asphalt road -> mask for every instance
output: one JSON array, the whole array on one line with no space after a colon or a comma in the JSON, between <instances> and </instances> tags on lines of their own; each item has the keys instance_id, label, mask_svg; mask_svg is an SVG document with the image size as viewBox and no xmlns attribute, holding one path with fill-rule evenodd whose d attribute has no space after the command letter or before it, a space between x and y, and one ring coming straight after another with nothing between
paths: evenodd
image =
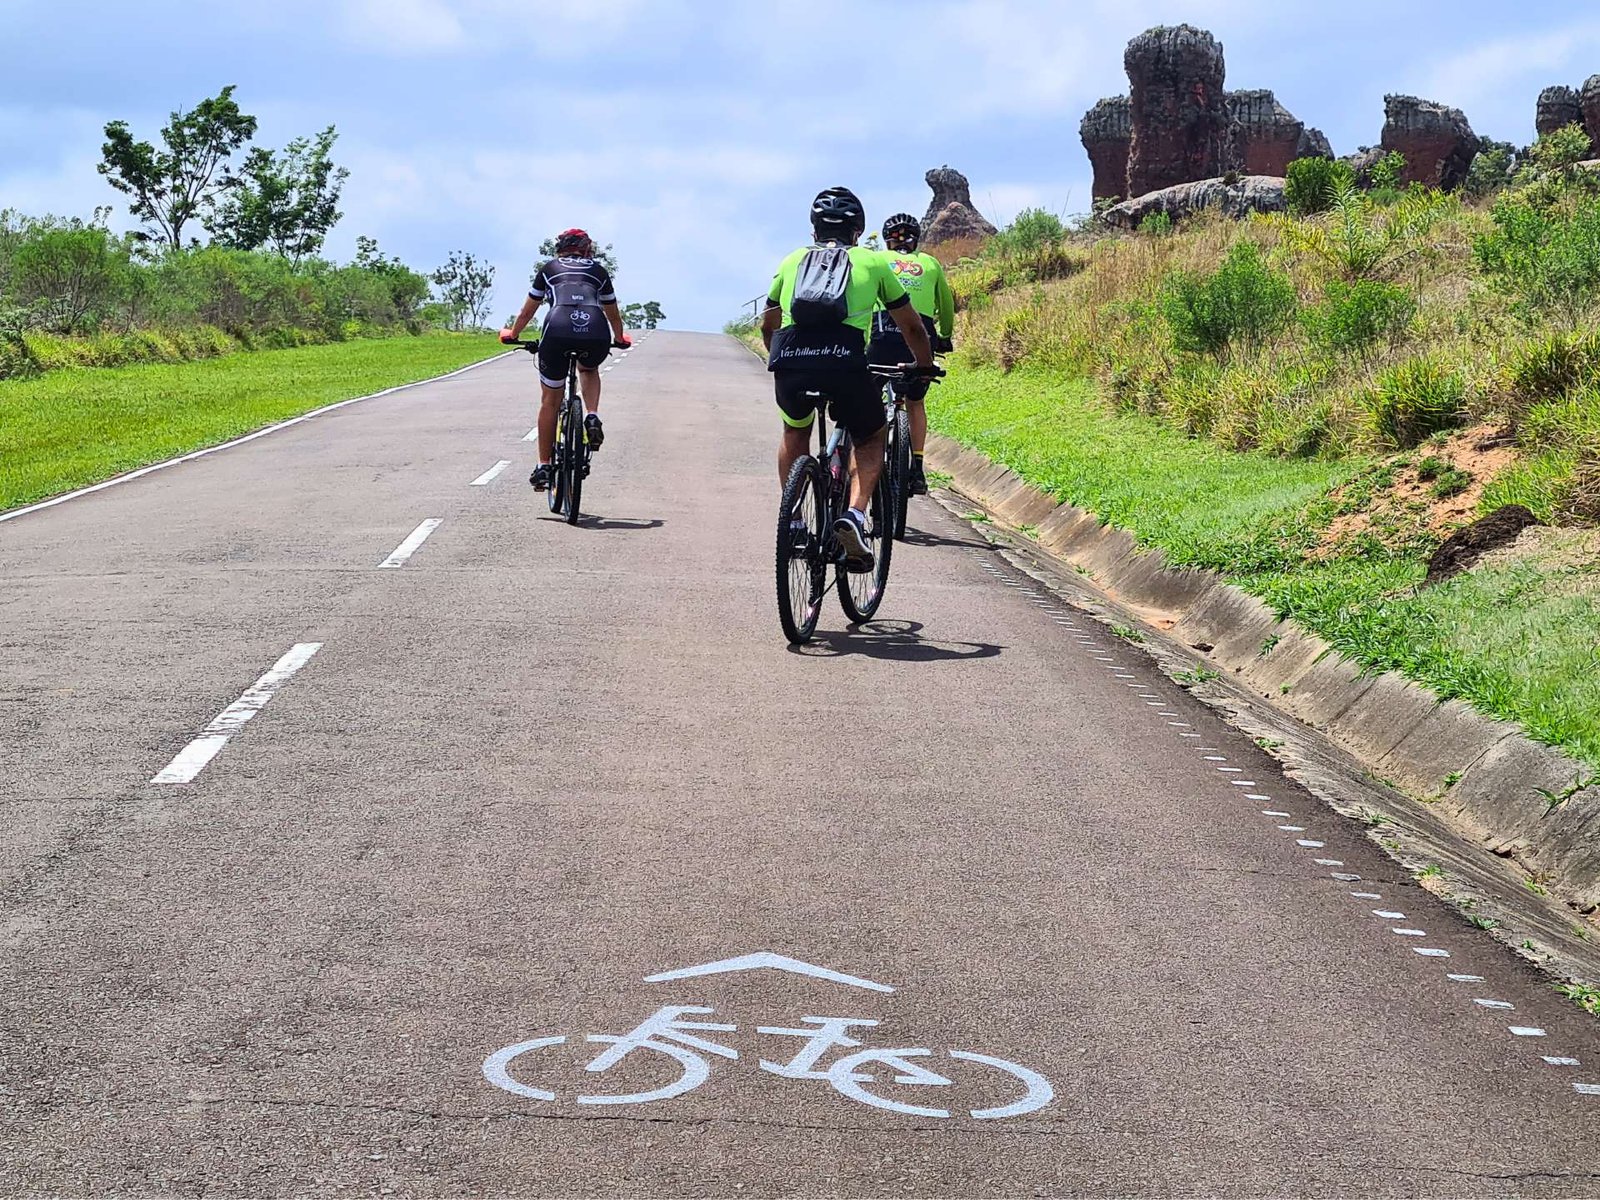
<instances>
[{"instance_id":1,"label":"asphalt road","mask_svg":"<svg viewBox=\"0 0 1600 1200\"><path fill-rule=\"evenodd\" d=\"M728 338L658 332L606 376L607 430L577 529L554 521L526 484L535 364L523 355L339 412L0 526L0 1191L6 1194L895 1195L1211 1194L1592 1196L1600 1192L1600 1093L1597 1027L1520 962L1448 910L1140 654L1012 568L960 519L918 500L878 624L852 632L831 600L814 646L787 649L772 599L776 420L761 365ZM646 982L646 977L759 953L841 973L843 980L771 966ZM401 566L380 567L425 520L439 522Z\"/></svg>"}]
</instances>

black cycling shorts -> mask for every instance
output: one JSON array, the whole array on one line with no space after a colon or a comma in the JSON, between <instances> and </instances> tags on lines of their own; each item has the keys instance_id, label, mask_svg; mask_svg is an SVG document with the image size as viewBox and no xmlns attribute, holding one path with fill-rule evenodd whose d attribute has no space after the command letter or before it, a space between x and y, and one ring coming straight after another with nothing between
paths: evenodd
<instances>
[{"instance_id":1,"label":"black cycling shorts","mask_svg":"<svg viewBox=\"0 0 1600 1200\"><path fill-rule=\"evenodd\" d=\"M815 370L781 370L773 372L776 396L785 424L793 428L810 428L820 400L807 392L821 393L830 400L829 414L835 423L843 426L857 442L870 438L886 426L881 385L878 380L867 371Z\"/></svg>"},{"instance_id":2,"label":"black cycling shorts","mask_svg":"<svg viewBox=\"0 0 1600 1200\"><path fill-rule=\"evenodd\" d=\"M560 337L543 337L537 353L538 366L541 382L549 387L560 388L564 386L567 374L569 354L576 352L580 367L591 370L597 369L610 353L610 344L589 339L582 340Z\"/></svg>"}]
</instances>

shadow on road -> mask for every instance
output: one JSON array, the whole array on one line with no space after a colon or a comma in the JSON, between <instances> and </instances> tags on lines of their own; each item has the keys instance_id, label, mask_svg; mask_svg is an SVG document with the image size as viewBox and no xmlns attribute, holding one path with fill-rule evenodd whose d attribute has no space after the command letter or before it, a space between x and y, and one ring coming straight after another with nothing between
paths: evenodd
<instances>
[{"instance_id":1,"label":"shadow on road","mask_svg":"<svg viewBox=\"0 0 1600 1200\"><path fill-rule=\"evenodd\" d=\"M923 626L920 622L895 620L873 622L844 631L819 631L807 645L787 647L790 652L806 656L826 657L857 655L892 661L921 662L982 659L999 655L1004 647L997 644L959 641L928 641L918 635Z\"/></svg>"},{"instance_id":2,"label":"shadow on road","mask_svg":"<svg viewBox=\"0 0 1600 1200\"><path fill-rule=\"evenodd\" d=\"M665 523L663 519L611 518L584 515L580 513L577 523L577 528L604 531L646 531L662 527ZM554 515L548 515L537 518L544 521L554 521L564 523L564 518Z\"/></svg>"},{"instance_id":3,"label":"shadow on road","mask_svg":"<svg viewBox=\"0 0 1600 1200\"><path fill-rule=\"evenodd\" d=\"M948 547L982 549L993 549L992 545L986 541L957 538L949 538L926 532L908 526L903 544L921 547Z\"/></svg>"}]
</instances>

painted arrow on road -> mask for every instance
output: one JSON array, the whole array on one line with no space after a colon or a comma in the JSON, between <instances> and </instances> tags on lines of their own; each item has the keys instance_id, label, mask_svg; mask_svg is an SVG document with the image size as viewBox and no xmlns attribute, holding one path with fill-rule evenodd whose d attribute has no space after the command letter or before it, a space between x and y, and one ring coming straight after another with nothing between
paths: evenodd
<instances>
[{"instance_id":1,"label":"painted arrow on road","mask_svg":"<svg viewBox=\"0 0 1600 1200\"><path fill-rule=\"evenodd\" d=\"M645 982L660 982L718 974L770 968L827 980L831 982L883 992L894 992L893 987L853 976L771 952L761 952L665 972L645 977Z\"/></svg>"}]
</instances>

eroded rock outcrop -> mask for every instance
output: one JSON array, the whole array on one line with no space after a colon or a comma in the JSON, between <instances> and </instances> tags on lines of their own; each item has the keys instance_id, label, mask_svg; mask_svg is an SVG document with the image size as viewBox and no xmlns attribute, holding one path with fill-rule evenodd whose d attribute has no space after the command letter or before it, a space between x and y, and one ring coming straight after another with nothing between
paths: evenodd
<instances>
[{"instance_id":1,"label":"eroded rock outcrop","mask_svg":"<svg viewBox=\"0 0 1600 1200\"><path fill-rule=\"evenodd\" d=\"M1286 210L1285 180L1279 176L1235 175L1189 182L1147 193L1107 209L1102 218L1110 225L1128 229L1137 229L1146 218L1157 212L1165 212L1176 222L1213 207L1228 216L1240 218L1252 212L1280 212Z\"/></svg>"},{"instance_id":2,"label":"eroded rock outcrop","mask_svg":"<svg viewBox=\"0 0 1600 1200\"><path fill-rule=\"evenodd\" d=\"M1170 186L1219 176L1235 168L1235 138L1224 91L1225 71L1223 48L1210 33L1185 25L1150 29L1129 42L1124 60L1130 81L1131 136L1126 193L1133 198Z\"/></svg>"},{"instance_id":3,"label":"eroded rock outcrop","mask_svg":"<svg viewBox=\"0 0 1600 1200\"><path fill-rule=\"evenodd\" d=\"M1539 137L1573 124L1584 125L1584 115L1580 95L1577 89L1565 86L1552 86L1544 89L1538 97L1535 126Z\"/></svg>"},{"instance_id":4,"label":"eroded rock outcrop","mask_svg":"<svg viewBox=\"0 0 1600 1200\"><path fill-rule=\"evenodd\" d=\"M948 241L966 238L981 238L994 235L998 230L975 209L971 201L969 182L964 175L946 165L926 172L925 180L934 194L923 223L922 239L923 245L934 245Z\"/></svg>"},{"instance_id":5,"label":"eroded rock outcrop","mask_svg":"<svg viewBox=\"0 0 1600 1200\"><path fill-rule=\"evenodd\" d=\"M1305 127L1295 154L1295 158L1321 158L1331 160L1335 158L1330 141L1321 130L1313 127Z\"/></svg>"},{"instance_id":6,"label":"eroded rock outcrop","mask_svg":"<svg viewBox=\"0 0 1600 1200\"><path fill-rule=\"evenodd\" d=\"M1085 114L1080 124L1080 137L1090 160L1093 171L1092 195L1094 200L1121 198L1127 194L1127 173L1132 134L1131 102L1125 95L1101 100Z\"/></svg>"},{"instance_id":7,"label":"eroded rock outcrop","mask_svg":"<svg viewBox=\"0 0 1600 1200\"><path fill-rule=\"evenodd\" d=\"M1281 176L1286 174L1288 164L1298 158L1306 127L1278 101L1271 90L1255 89L1227 93L1227 108L1235 126L1235 160L1239 169L1250 175Z\"/></svg>"},{"instance_id":8,"label":"eroded rock outcrop","mask_svg":"<svg viewBox=\"0 0 1600 1200\"><path fill-rule=\"evenodd\" d=\"M1412 96L1388 95L1385 99L1386 118L1381 141L1383 152L1399 152L1407 163L1401 175L1401 183L1418 182L1448 190L1456 189L1464 182L1473 160L1482 144L1464 114L1458 109Z\"/></svg>"},{"instance_id":9,"label":"eroded rock outcrop","mask_svg":"<svg viewBox=\"0 0 1600 1200\"><path fill-rule=\"evenodd\" d=\"M1585 82L1581 89L1579 98L1583 124L1593 145L1600 146L1600 75L1593 75Z\"/></svg>"}]
</instances>

